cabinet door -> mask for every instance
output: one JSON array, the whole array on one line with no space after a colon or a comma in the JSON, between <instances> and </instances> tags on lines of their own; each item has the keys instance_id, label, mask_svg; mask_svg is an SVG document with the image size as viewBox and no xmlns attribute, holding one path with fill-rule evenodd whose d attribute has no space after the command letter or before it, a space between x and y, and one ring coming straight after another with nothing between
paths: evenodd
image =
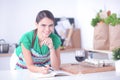
<instances>
[{"instance_id":1,"label":"cabinet door","mask_svg":"<svg viewBox=\"0 0 120 80\"><path fill-rule=\"evenodd\" d=\"M66 53L63 52L59 55L61 55L61 64L70 63L78 63L75 59L75 52L73 51L71 52L64 52Z\"/></svg>"},{"instance_id":2,"label":"cabinet door","mask_svg":"<svg viewBox=\"0 0 120 80\"><path fill-rule=\"evenodd\" d=\"M0 57L0 70L10 70L10 64L9 66L10 62L10 57Z\"/></svg>"}]
</instances>

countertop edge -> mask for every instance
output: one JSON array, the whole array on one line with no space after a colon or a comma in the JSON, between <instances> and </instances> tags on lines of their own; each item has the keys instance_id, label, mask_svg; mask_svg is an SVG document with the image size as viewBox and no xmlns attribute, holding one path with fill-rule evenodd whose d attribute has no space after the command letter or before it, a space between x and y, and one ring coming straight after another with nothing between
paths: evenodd
<instances>
[{"instance_id":1,"label":"countertop edge","mask_svg":"<svg viewBox=\"0 0 120 80\"><path fill-rule=\"evenodd\" d=\"M65 49L60 51L61 53L74 51L77 50L81 49L79 48L72 48L68 49ZM12 54L13 53L0 53L0 57L10 57Z\"/></svg>"},{"instance_id":2,"label":"countertop edge","mask_svg":"<svg viewBox=\"0 0 120 80\"><path fill-rule=\"evenodd\" d=\"M12 54L13 53L0 53L0 57L10 57Z\"/></svg>"}]
</instances>

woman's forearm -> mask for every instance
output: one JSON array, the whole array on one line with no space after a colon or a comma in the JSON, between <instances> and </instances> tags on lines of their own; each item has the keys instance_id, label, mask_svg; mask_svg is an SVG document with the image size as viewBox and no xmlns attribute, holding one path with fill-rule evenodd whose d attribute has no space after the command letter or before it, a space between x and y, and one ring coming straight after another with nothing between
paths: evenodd
<instances>
[{"instance_id":1,"label":"woman's forearm","mask_svg":"<svg viewBox=\"0 0 120 80\"><path fill-rule=\"evenodd\" d=\"M50 49L50 56L51 66L54 68L52 69L59 70L60 66L60 53L59 49L55 51L53 48L51 51Z\"/></svg>"}]
</instances>

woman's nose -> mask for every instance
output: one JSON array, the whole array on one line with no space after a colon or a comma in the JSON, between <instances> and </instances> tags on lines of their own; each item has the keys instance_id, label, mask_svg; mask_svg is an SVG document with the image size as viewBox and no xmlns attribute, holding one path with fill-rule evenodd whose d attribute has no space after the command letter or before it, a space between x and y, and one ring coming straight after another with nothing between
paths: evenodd
<instances>
[{"instance_id":1,"label":"woman's nose","mask_svg":"<svg viewBox=\"0 0 120 80\"><path fill-rule=\"evenodd\" d=\"M46 31L50 31L50 27L48 25L46 28Z\"/></svg>"}]
</instances>

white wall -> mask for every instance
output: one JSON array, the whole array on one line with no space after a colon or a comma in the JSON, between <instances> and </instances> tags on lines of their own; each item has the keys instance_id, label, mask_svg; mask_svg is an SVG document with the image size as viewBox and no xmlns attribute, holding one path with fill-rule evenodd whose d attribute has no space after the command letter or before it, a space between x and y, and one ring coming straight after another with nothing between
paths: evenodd
<instances>
[{"instance_id":1,"label":"white wall","mask_svg":"<svg viewBox=\"0 0 120 80\"><path fill-rule=\"evenodd\" d=\"M76 6L76 2L73 2L73 0L68 0L64 1L64 0L57 1L59 0L0 0L0 25L1 23L0 30L0 39L2 38L7 39L5 40L11 43L18 42L18 40L24 32L28 31L35 27L34 25L36 16L39 11L44 9L48 9L49 10L53 13L55 17L60 17L65 16L72 17L76 16L73 14L77 12L75 12ZM68 1L69 1L69 5L68 2Z\"/></svg>"},{"instance_id":2,"label":"white wall","mask_svg":"<svg viewBox=\"0 0 120 80\"><path fill-rule=\"evenodd\" d=\"M0 0L0 39L3 38L8 42L11 43L19 42L18 41L22 34L34 28L35 27L34 24L37 13L41 10L46 9L50 10L53 13L55 17L64 17L62 16L70 17L74 17L76 22L76 27L80 28L81 30L82 47L85 48L92 48L93 46L93 33L94 29L90 24L92 18L95 17L97 11L99 11L99 9L103 9L110 10L113 12L115 12L120 13L119 5L120 1L120 0L18 0Z\"/></svg>"},{"instance_id":3,"label":"white wall","mask_svg":"<svg viewBox=\"0 0 120 80\"><path fill-rule=\"evenodd\" d=\"M119 13L119 18L120 16L120 8L119 10L120 4L119 6L120 0L78 0L77 5L77 15L78 25L80 26L78 26L81 30L82 40L81 44L82 42L82 47L85 48L93 48L93 41L94 29L91 25L91 19L95 17L96 14L100 9L105 10L111 10L112 14L114 12Z\"/></svg>"}]
</instances>

